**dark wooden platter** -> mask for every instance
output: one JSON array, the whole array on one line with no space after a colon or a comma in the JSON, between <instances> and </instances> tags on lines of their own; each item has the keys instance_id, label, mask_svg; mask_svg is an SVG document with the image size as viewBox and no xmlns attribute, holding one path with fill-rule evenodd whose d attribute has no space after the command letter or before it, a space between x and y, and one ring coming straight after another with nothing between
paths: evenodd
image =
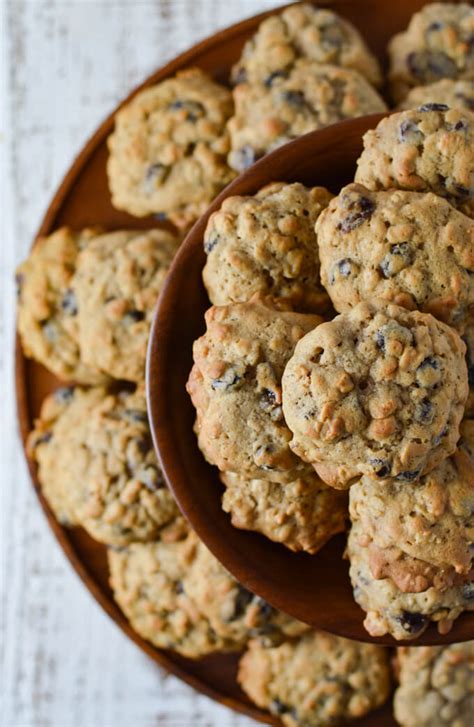
<instances>
[{"instance_id":1,"label":"dark wooden platter","mask_svg":"<svg viewBox=\"0 0 474 727\"><path fill-rule=\"evenodd\" d=\"M88 589L118 626L146 653L157 663L203 693L223 704L263 722L276 725L281 723L253 706L238 687L235 678L238 656L215 656L196 661L187 660L173 653L158 650L139 637L130 627L113 600L109 585L105 546L94 541L80 528L69 530L63 528L56 522L40 491L33 462L28 461L32 482L50 526L71 564ZM106 139L113 129L113 114L105 120L79 154L58 189L38 229L38 235L44 235L65 224L77 229L85 226L99 224L108 229L128 228L139 229L160 226L152 217L138 219L116 210L111 205L105 170L107 156ZM270 11L243 21L215 34L184 53L150 76L140 88L160 81L184 68L195 65L211 73L216 80L227 83L230 67L237 60L244 42L254 32L263 18L275 11ZM412 13L425 4L426 0L400 0L389 8L380 0L334 0L318 4L323 7L331 7L353 22L361 31L378 57L385 63L384 50L389 37L406 26ZM20 433L24 443L39 410L43 398L60 383L41 366L25 358L17 341L16 354L16 391ZM368 727L392 727L395 723L387 707L356 723ZM325 604L329 612L335 604ZM332 547L341 548L336 542Z\"/></svg>"}]
</instances>

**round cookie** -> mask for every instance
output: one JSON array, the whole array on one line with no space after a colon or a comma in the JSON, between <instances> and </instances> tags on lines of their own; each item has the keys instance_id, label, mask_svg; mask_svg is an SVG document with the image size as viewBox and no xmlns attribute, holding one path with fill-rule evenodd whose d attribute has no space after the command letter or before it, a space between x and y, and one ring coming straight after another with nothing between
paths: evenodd
<instances>
[{"instance_id":1,"label":"round cookie","mask_svg":"<svg viewBox=\"0 0 474 727\"><path fill-rule=\"evenodd\" d=\"M396 661L399 681L399 685L394 695L394 712L398 723L403 727L471 727L474 713L474 641L435 647L398 647Z\"/></svg>"},{"instance_id":2,"label":"round cookie","mask_svg":"<svg viewBox=\"0 0 474 727\"><path fill-rule=\"evenodd\" d=\"M307 60L298 60L285 76L276 75L270 84L240 84L234 90L235 113L228 123L231 142L231 150L228 157L229 166L241 173L260 157L291 140L309 132L346 119L387 110L385 103L366 79L357 72Z\"/></svg>"},{"instance_id":3,"label":"round cookie","mask_svg":"<svg viewBox=\"0 0 474 727\"><path fill-rule=\"evenodd\" d=\"M457 211L445 200L431 193L419 193L396 190L374 192L357 183L345 187L318 219L316 228L321 264L321 279L339 313L345 311L362 301L380 298L412 310L417 309L430 314L461 330L465 327L468 316L474 312L474 221Z\"/></svg>"},{"instance_id":4,"label":"round cookie","mask_svg":"<svg viewBox=\"0 0 474 727\"><path fill-rule=\"evenodd\" d=\"M326 486L315 473L309 473L291 482L282 483L259 479L247 479L231 473L221 473L221 479L227 487L222 498L222 506L225 512L230 513L233 527L259 532L275 542L281 543L294 552L304 551L314 554L334 535L345 530L347 517L347 500L344 494Z\"/></svg>"},{"instance_id":5,"label":"round cookie","mask_svg":"<svg viewBox=\"0 0 474 727\"><path fill-rule=\"evenodd\" d=\"M403 99L412 87L429 84L444 78L451 79L474 79L474 55L472 51L472 40L474 32L474 10L469 3L443 3L428 3L422 10L412 16L407 30L394 36L388 46L390 61L389 80L393 98L397 101Z\"/></svg>"},{"instance_id":6,"label":"round cookie","mask_svg":"<svg viewBox=\"0 0 474 727\"><path fill-rule=\"evenodd\" d=\"M465 416L469 418L474 418L474 318L468 322L463 338L467 348L466 355L466 361L468 370L469 394L466 405Z\"/></svg>"},{"instance_id":7,"label":"round cookie","mask_svg":"<svg viewBox=\"0 0 474 727\"><path fill-rule=\"evenodd\" d=\"M221 637L243 646L251 637L258 637L264 644L273 645L287 638L298 636L308 630L308 626L273 608L261 598L251 593L235 580L203 544L199 542L193 562L183 580L184 590L198 607L201 612L205 614L215 632Z\"/></svg>"},{"instance_id":8,"label":"round cookie","mask_svg":"<svg viewBox=\"0 0 474 727\"><path fill-rule=\"evenodd\" d=\"M473 568L474 516L474 461L464 449L459 448L456 453L420 479L415 487L407 488L405 483L378 480L365 476L349 490L351 522L359 521L366 547L374 546L372 571L375 577L374 568L383 569L397 551L435 566L434 571L441 569L468 576ZM431 584L424 577L416 585L416 589L425 590ZM413 588L416 575L411 580L409 567L406 575L407 589ZM401 590L406 589L396 581Z\"/></svg>"},{"instance_id":9,"label":"round cookie","mask_svg":"<svg viewBox=\"0 0 474 727\"><path fill-rule=\"evenodd\" d=\"M81 523L95 539L105 543L121 546L136 541L156 540L159 536L165 537L176 536L182 531L183 523L173 497L166 485L154 451L150 433L144 391L139 389L135 392L124 391L109 394L91 413L87 421L83 421L80 451L75 452L74 464L77 474L77 483L74 489L76 513Z\"/></svg>"},{"instance_id":10,"label":"round cookie","mask_svg":"<svg viewBox=\"0 0 474 727\"><path fill-rule=\"evenodd\" d=\"M316 8L310 3L299 3L285 9L280 14L274 15L262 21L255 35L245 44L241 57L232 70L231 80L236 83L247 81L253 84L258 82L269 86L276 77L285 76L299 58L305 58L321 64L330 64L358 71L376 86L381 85L382 77L377 59L369 50L356 28L346 20L329 10Z\"/></svg>"},{"instance_id":11,"label":"round cookie","mask_svg":"<svg viewBox=\"0 0 474 727\"><path fill-rule=\"evenodd\" d=\"M245 692L259 707L267 709L289 727L319 727L345 723L351 719L362 717L385 702L390 694L390 672L388 651L380 646L359 643L321 632L312 631L296 641L287 642L275 648L266 648L254 641L239 662L238 680Z\"/></svg>"},{"instance_id":12,"label":"round cookie","mask_svg":"<svg viewBox=\"0 0 474 727\"><path fill-rule=\"evenodd\" d=\"M365 534L357 521L351 529L348 540L347 552L350 562L350 576L354 591L354 599L367 614L363 625L371 636L377 637L389 634L398 640L407 640L416 638L424 632L432 621L436 623L441 634L448 634L454 620L465 611L474 611L474 581L462 582L440 590L431 587L421 592L402 592L389 577L377 579L373 576L370 565L370 550L363 544Z\"/></svg>"},{"instance_id":13,"label":"round cookie","mask_svg":"<svg viewBox=\"0 0 474 727\"><path fill-rule=\"evenodd\" d=\"M106 377L95 368L87 366L82 360L79 345L78 306L72 283L78 254L99 232L94 229L88 229L78 232L74 232L64 226L48 236L39 238L36 242L27 259L18 267L16 277L18 288L18 316L17 323L23 349L26 355L35 359L45 366L61 379L90 384L103 382Z\"/></svg>"},{"instance_id":14,"label":"round cookie","mask_svg":"<svg viewBox=\"0 0 474 727\"><path fill-rule=\"evenodd\" d=\"M424 86L417 86L412 89L401 103L396 107L400 110L414 109L427 104L438 104L447 105L453 108L465 109L470 111L474 111L474 80L457 80L446 79Z\"/></svg>"},{"instance_id":15,"label":"round cookie","mask_svg":"<svg viewBox=\"0 0 474 727\"><path fill-rule=\"evenodd\" d=\"M373 190L396 188L419 192L433 192L439 196L447 198L449 202L471 217L474 217L474 114L466 110L450 108L443 104L427 104L417 109L395 113L382 120L375 129L367 131L363 138L364 149L359 159L355 181Z\"/></svg>"},{"instance_id":16,"label":"round cookie","mask_svg":"<svg viewBox=\"0 0 474 727\"><path fill-rule=\"evenodd\" d=\"M63 526L70 527L80 525L75 511L73 492L75 484L74 453L80 445L81 437L81 428L88 419L92 410L101 403L106 395L105 389L98 387L83 389L79 387L63 387L56 390L43 401L39 418L35 422L34 430L29 434L27 445L28 455L37 462L38 476L42 492L56 518Z\"/></svg>"},{"instance_id":17,"label":"round cookie","mask_svg":"<svg viewBox=\"0 0 474 727\"><path fill-rule=\"evenodd\" d=\"M291 448L303 460L312 464L322 479L333 487L346 488L363 473L383 479L389 477L403 483L412 483L455 451L468 391L464 344L454 330L429 315L408 311L395 305L377 301L360 304L329 322L322 324L299 341L283 375L283 410L287 424L293 433ZM429 400L432 414L426 419L423 401Z\"/></svg>"},{"instance_id":18,"label":"round cookie","mask_svg":"<svg viewBox=\"0 0 474 727\"><path fill-rule=\"evenodd\" d=\"M332 195L322 187L307 188L300 184L271 183L252 196L242 197L236 196L227 198L219 209L209 219L204 238L204 248L207 254L207 261L203 271L203 279L211 301L215 306L248 301L256 293L287 299L295 310L320 312L328 306L329 302L327 294L320 284L318 251L314 227L319 214L328 204Z\"/></svg>"},{"instance_id":19,"label":"round cookie","mask_svg":"<svg viewBox=\"0 0 474 727\"><path fill-rule=\"evenodd\" d=\"M187 388L197 412L196 429L199 447L208 461L223 471L232 471L246 477L269 479L275 481L290 481L310 470L290 449L291 433L284 420L281 404L281 377L286 363L299 339L322 321L318 316L300 314L276 308L268 301L254 299L246 303L210 308L206 314L207 332L193 344L194 365L188 381Z\"/></svg>"},{"instance_id":20,"label":"round cookie","mask_svg":"<svg viewBox=\"0 0 474 727\"><path fill-rule=\"evenodd\" d=\"M107 169L113 205L136 216L143 216L151 213L170 220L178 226L186 226L202 214L210 202L234 176L225 161L230 146L225 126L234 109L230 90L214 82L203 70L193 68L181 72L169 79L141 91L116 114L115 130L108 140L110 154Z\"/></svg>"},{"instance_id":21,"label":"round cookie","mask_svg":"<svg viewBox=\"0 0 474 727\"><path fill-rule=\"evenodd\" d=\"M153 540L159 537L178 537L184 526L175 502L166 486L153 449L148 423L144 391L122 391L114 393L101 389L83 390L76 388L67 395L72 399L54 419L50 410L56 406L54 396L46 400L42 413L30 438L30 448L39 464L39 478L45 491L65 489L66 481L68 511L73 512L73 522L80 523L97 541L120 546L135 541Z\"/></svg>"},{"instance_id":22,"label":"round cookie","mask_svg":"<svg viewBox=\"0 0 474 727\"><path fill-rule=\"evenodd\" d=\"M115 599L136 632L160 649L171 649L189 658L197 659L209 653L236 650L240 645L222 638L213 629L206 615L202 613L185 589L183 581L194 560L198 539L191 532L186 539L178 542L133 543L126 548L108 550L108 560L110 572L110 584L113 590Z\"/></svg>"},{"instance_id":23,"label":"round cookie","mask_svg":"<svg viewBox=\"0 0 474 727\"><path fill-rule=\"evenodd\" d=\"M178 239L168 231L155 229L147 231L119 231L100 236L93 240L79 256L74 284L80 311L79 320L80 346L85 363L115 378L139 382L144 380L147 345L150 325L157 299L173 257L179 245Z\"/></svg>"}]
</instances>

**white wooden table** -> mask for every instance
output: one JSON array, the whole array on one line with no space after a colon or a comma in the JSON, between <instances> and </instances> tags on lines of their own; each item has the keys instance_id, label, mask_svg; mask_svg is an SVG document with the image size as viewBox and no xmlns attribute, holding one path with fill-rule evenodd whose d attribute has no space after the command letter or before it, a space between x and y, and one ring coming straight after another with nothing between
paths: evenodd
<instances>
[{"instance_id":1,"label":"white wooden table","mask_svg":"<svg viewBox=\"0 0 474 727\"><path fill-rule=\"evenodd\" d=\"M1 595L0 638L0 725L8 727L244 727L255 723L208 700L157 668L109 620L75 576L49 530L30 485L17 434L13 389L14 293L14 268L27 253L32 237L51 196L78 150L102 119L129 90L158 66L215 30L276 4L279 0L0 0L0 290L1 302L0 335L0 496L2 560L0 574Z\"/></svg>"}]
</instances>

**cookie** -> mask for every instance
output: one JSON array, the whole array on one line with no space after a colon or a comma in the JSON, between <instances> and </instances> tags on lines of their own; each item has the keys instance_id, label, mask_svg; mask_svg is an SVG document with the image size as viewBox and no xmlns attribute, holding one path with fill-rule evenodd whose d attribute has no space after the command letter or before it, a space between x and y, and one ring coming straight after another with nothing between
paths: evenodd
<instances>
[{"instance_id":1,"label":"cookie","mask_svg":"<svg viewBox=\"0 0 474 727\"><path fill-rule=\"evenodd\" d=\"M376 301L360 304L329 322L322 324L299 341L283 375L283 409L286 422L293 434L292 450L305 461L311 463L323 480L334 487L345 488L365 473L380 479L390 477L401 483L412 483L455 451L468 392L464 345L456 331L427 314L409 311L394 305ZM431 405L430 414L426 419L423 403L427 399Z\"/></svg>"},{"instance_id":2,"label":"cookie","mask_svg":"<svg viewBox=\"0 0 474 727\"><path fill-rule=\"evenodd\" d=\"M387 110L385 103L366 79L355 71L328 65L321 65L311 60L298 60L285 76L276 75L270 83L239 84L234 90L235 113L228 123L231 142L231 150L228 157L229 166L241 173L260 157L293 139L328 125L347 119Z\"/></svg>"},{"instance_id":3,"label":"cookie","mask_svg":"<svg viewBox=\"0 0 474 727\"><path fill-rule=\"evenodd\" d=\"M148 423L144 393L127 391L107 392L103 388L89 390L75 389L67 390L67 402L54 417L57 394L45 400L42 412L29 441L30 451L39 464L38 476L47 497L48 491L67 492L67 520L81 524L97 541L120 546L135 541L146 541L158 538L164 529L177 535L183 526L175 501L166 486L153 449ZM59 506L52 509L59 511Z\"/></svg>"},{"instance_id":4,"label":"cookie","mask_svg":"<svg viewBox=\"0 0 474 727\"><path fill-rule=\"evenodd\" d=\"M178 239L166 230L157 230L144 231L118 231L96 237L79 256L74 284L80 312L79 321L80 346L84 360L89 365L104 372L114 378L139 382L144 380L146 355L149 331L157 299L173 257L179 245Z\"/></svg>"},{"instance_id":5,"label":"cookie","mask_svg":"<svg viewBox=\"0 0 474 727\"><path fill-rule=\"evenodd\" d=\"M412 310L416 309L428 313L461 330L465 327L468 316L474 314L474 221L452 207L447 201L433 194L394 190L373 192L358 184L351 184L345 187L318 219L316 229L321 261L321 279L337 311L344 312L360 302L380 298Z\"/></svg>"},{"instance_id":6,"label":"cookie","mask_svg":"<svg viewBox=\"0 0 474 727\"><path fill-rule=\"evenodd\" d=\"M23 349L26 355L40 362L61 379L90 384L103 382L106 377L96 368L87 366L82 360L79 346L78 305L72 282L78 253L98 234L98 230L88 228L78 233L64 227L48 236L39 238L25 261L18 267L16 277L18 288L18 316L17 323Z\"/></svg>"},{"instance_id":7,"label":"cookie","mask_svg":"<svg viewBox=\"0 0 474 727\"><path fill-rule=\"evenodd\" d=\"M457 80L445 79L425 86L417 86L412 89L405 98L398 106L398 110L414 109L427 104L443 104L453 108L465 109L470 111L474 111L474 80Z\"/></svg>"},{"instance_id":8,"label":"cookie","mask_svg":"<svg viewBox=\"0 0 474 727\"><path fill-rule=\"evenodd\" d=\"M314 225L320 213L328 204L332 196L327 190L321 187L307 188L300 184L271 183L252 196L227 198L219 209L210 217L204 237L204 248L207 254L207 261L203 271L203 279L211 301L215 306L248 301L255 293L286 299L296 311L320 312L328 307L329 302L327 294L320 282L318 253Z\"/></svg>"},{"instance_id":9,"label":"cookie","mask_svg":"<svg viewBox=\"0 0 474 727\"><path fill-rule=\"evenodd\" d=\"M233 526L241 529L259 532L275 542L281 543L294 552L304 551L313 554L320 550L332 536L345 530L347 515L347 502L345 494L326 486L315 473L309 473L291 482L282 483L259 479L248 479L232 473L222 473L221 478L226 486L222 499L223 510L230 514Z\"/></svg>"},{"instance_id":10,"label":"cookie","mask_svg":"<svg viewBox=\"0 0 474 727\"><path fill-rule=\"evenodd\" d=\"M127 547L118 549L108 548L108 559L111 585L115 599L137 633L157 647L163 649L171 649L189 658L195 659L211 653L238 649L240 645L228 639L224 639L215 632L206 615L202 613L185 589L183 581L194 560L199 539L191 532L186 539L178 542L134 543Z\"/></svg>"},{"instance_id":11,"label":"cookie","mask_svg":"<svg viewBox=\"0 0 474 727\"><path fill-rule=\"evenodd\" d=\"M397 101L403 99L412 87L429 84L444 79L474 79L474 55L472 51L472 40L474 32L474 10L469 3L430 3L412 16L407 30L394 36L390 42L388 48L390 59L389 80L393 98Z\"/></svg>"},{"instance_id":12,"label":"cookie","mask_svg":"<svg viewBox=\"0 0 474 727\"><path fill-rule=\"evenodd\" d=\"M467 324L463 337L467 349L466 354L466 361L468 370L469 394L466 405L465 416L469 418L474 418L474 317Z\"/></svg>"},{"instance_id":13,"label":"cookie","mask_svg":"<svg viewBox=\"0 0 474 727\"><path fill-rule=\"evenodd\" d=\"M405 483L390 481L385 482L365 476L349 490L351 522L359 522L361 530L364 534L364 544L371 549L371 567L374 577L389 573L389 568L398 571L399 578L392 571L391 576L401 590L414 591L426 590L430 585L440 585L439 571L469 576L474 567L472 545L474 538L474 460L461 446L457 452L419 480L414 488L407 487ZM403 554L434 566L428 576L411 567L409 562L401 563Z\"/></svg>"},{"instance_id":14,"label":"cookie","mask_svg":"<svg viewBox=\"0 0 474 727\"><path fill-rule=\"evenodd\" d=\"M372 190L389 189L393 188L419 192L431 191L439 196L447 198L450 203L469 216L474 218L474 114L464 109L451 109L443 104L429 103L417 109L396 113L382 120L374 130L369 130L363 137L364 149L359 159L355 180Z\"/></svg>"},{"instance_id":15,"label":"cookie","mask_svg":"<svg viewBox=\"0 0 474 727\"><path fill-rule=\"evenodd\" d=\"M270 645L279 643L286 638L298 636L308 630L308 626L273 608L261 598L251 593L235 580L203 544L199 543L196 549L195 559L183 579L184 590L207 618L215 632L222 638L244 646L251 637L258 637L261 642Z\"/></svg>"},{"instance_id":16,"label":"cookie","mask_svg":"<svg viewBox=\"0 0 474 727\"><path fill-rule=\"evenodd\" d=\"M101 387L86 389L78 387L62 387L50 394L43 402L39 418L35 422L34 428L28 437L27 446L28 455L37 462L37 473L42 492L56 518L63 526L72 527L80 524L75 511L73 491L75 487L74 453L80 447L81 437L81 428L88 419L92 410L106 398L106 390Z\"/></svg>"},{"instance_id":17,"label":"cookie","mask_svg":"<svg viewBox=\"0 0 474 727\"><path fill-rule=\"evenodd\" d=\"M402 727L471 727L474 713L474 640L462 643L431 647L398 647L396 657L399 685L394 696L394 710L397 721Z\"/></svg>"},{"instance_id":18,"label":"cookie","mask_svg":"<svg viewBox=\"0 0 474 727\"><path fill-rule=\"evenodd\" d=\"M213 307L206 312L207 332L193 344L194 365L186 387L197 412L196 429L199 447L208 461L223 471L235 472L250 478L269 479L273 481L290 481L310 470L290 449L291 433L284 420L281 403L281 377L286 363L299 339L322 320L317 316L301 314L273 307L271 302L255 299L249 302L227 306Z\"/></svg>"},{"instance_id":19,"label":"cookie","mask_svg":"<svg viewBox=\"0 0 474 727\"><path fill-rule=\"evenodd\" d=\"M357 520L349 533L347 552L350 562L350 576L353 587L355 600L367 614L363 625L371 636L378 637L389 634L398 640L408 640L416 638L422 634L433 621L442 635L448 633L454 620L465 611L474 611L474 581L463 582L441 590L431 587L421 592L402 592L390 577L375 579L371 570L369 549L363 544L365 534Z\"/></svg>"},{"instance_id":20,"label":"cookie","mask_svg":"<svg viewBox=\"0 0 474 727\"><path fill-rule=\"evenodd\" d=\"M108 139L109 156L107 170L113 205L136 216L155 214L161 219L166 218L179 226L186 226L202 214L210 202L234 176L226 163L226 156L229 150L229 140L225 125L232 113L233 105L230 90L214 82L204 71L194 68L180 72L175 76L141 91L115 115L115 131Z\"/></svg>"},{"instance_id":21,"label":"cookie","mask_svg":"<svg viewBox=\"0 0 474 727\"><path fill-rule=\"evenodd\" d=\"M240 662L237 680L253 702L280 718L287 727L321 727L325 725L345 724L346 720L362 717L385 702L390 693L390 672L388 651L380 646L364 644L321 632L312 631L298 640L285 643L275 648L265 648L257 642L252 642Z\"/></svg>"},{"instance_id":22,"label":"cookie","mask_svg":"<svg viewBox=\"0 0 474 727\"><path fill-rule=\"evenodd\" d=\"M381 85L382 79L380 68L376 58L369 50L356 28L346 20L329 10L315 8L312 4L300 3L287 8L280 13L267 18L260 24L256 33L245 45L241 57L232 70L231 79L235 84L247 81L253 84L257 82L269 86L275 78L286 76L298 59L303 58L322 64L330 64L358 71L376 86Z\"/></svg>"}]
</instances>

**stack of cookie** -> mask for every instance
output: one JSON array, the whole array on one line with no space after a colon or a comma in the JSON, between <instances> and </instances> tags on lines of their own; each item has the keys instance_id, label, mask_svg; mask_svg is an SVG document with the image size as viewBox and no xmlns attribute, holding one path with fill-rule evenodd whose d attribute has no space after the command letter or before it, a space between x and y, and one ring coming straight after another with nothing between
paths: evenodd
<instances>
[{"instance_id":1,"label":"stack of cookie","mask_svg":"<svg viewBox=\"0 0 474 727\"><path fill-rule=\"evenodd\" d=\"M474 114L474 12L469 4L428 4L390 44L390 89L400 110L366 134L355 180L335 197L324 188L274 182L250 197L229 197L210 219L203 239L207 260L202 276L213 307L206 313L206 333L196 342L188 389L196 409L196 435L205 458L218 467L224 487L222 505L235 527L254 530L292 550L315 554L352 519L348 548L355 599L367 613L365 624L370 634L414 639L434 620L444 634L461 611L474 609ZM327 725L364 715L384 702L390 690L388 651L317 632L275 609L237 583L191 531L167 489L151 442L144 391L145 356L153 308L184 232L237 173L274 148L302 134L343 119L387 110L377 91L382 81L379 65L354 27L332 12L301 3L263 21L231 72L232 91L199 69L190 69L140 92L118 112L109 142L108 178L113 205L137 217L151 216L142 230L61 229L38 241L18 273L18 328L24 350L67 384L46 398L28 444L45 498L63 526L80 526L108 548L111 583L116 600L135 630L155 645L195 659L214 652L243 651L238 680L251 699L289 725ZM395 716L404 727L457 724L468 727L472 712L472 644L441 649L399 649Z\"/></svg>"},{"instance_id":2,"label":"stack of cookie","mask_svg":"<svg viewBox=\"0 0 474 727\"><path fill-rule=\"evenodd\" d=\"M444 633L462 611L473 609L474 483L471 424L460 421L472 417L474 274L473 169L474 115L465 109L428 104L390 116L366 134L355 180L331 200L328 191L274 183L250 197L230 197L210 219L203 239L207 258L202 278L214 307L206 314L207 332L194 345L194 365L187 387L195 406L198 443L206 459L219 468L225 488L223 505L236 527L258 531L292 549L314 552L343 527L343 490L349 489L352 526L348 549L356 600L368 613L365 624L371 635L391 634L400 640L419 636L433 620ZM331 319L331 304L341 314L329 322L315 321L315 314ZM291 326L291 336L282 329L284 317Z\"/></svg>"},{"instance_id":3,"label":"stack of cookie","mask_svg":"<svg viewBox=\"0 0 474 727\"><path fill-rule=\"evenodd\" d=\"M266 153L301 135L348 118L386 111L387 107L375 89L381 86L382 78L379 64L356 29L348 22L330 10L315 8L312 4L298 3L263 21L255 34L245 45L240 59L233 69L231 79L236 84L233 92L235 111L228 125L231 147L228 162L234 170L241 172Z\"/></svg>"}]
</instances>

